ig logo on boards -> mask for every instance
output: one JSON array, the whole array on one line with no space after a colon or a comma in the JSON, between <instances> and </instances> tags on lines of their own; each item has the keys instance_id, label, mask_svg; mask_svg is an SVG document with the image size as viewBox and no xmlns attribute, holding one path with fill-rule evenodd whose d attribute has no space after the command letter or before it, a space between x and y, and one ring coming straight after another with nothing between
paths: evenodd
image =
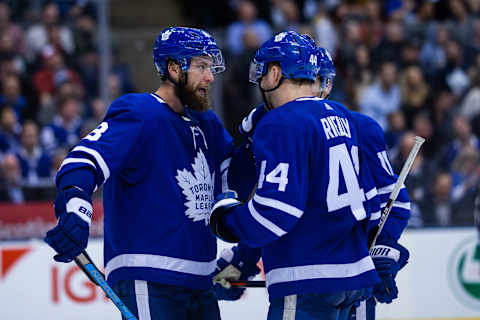
<instances>
[{"instance_id":1,"label":"ig logo on boards","mask_svg":"<svg viewBox=\"0 0 480 320\"><path fill-rule=\"evenodd\" d=\"M455 295L461 303L476 310L480 309L480 241L477 240L477 237L471 237L460 243L456 248L450 260L450 264L448 269L449 275L449 281Z\"/></svg>"}]
</instances>

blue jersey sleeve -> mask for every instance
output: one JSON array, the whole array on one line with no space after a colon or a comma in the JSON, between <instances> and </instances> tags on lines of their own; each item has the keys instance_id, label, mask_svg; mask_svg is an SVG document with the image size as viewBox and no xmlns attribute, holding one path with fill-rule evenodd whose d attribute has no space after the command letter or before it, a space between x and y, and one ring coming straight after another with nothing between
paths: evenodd
<instances>
[{"instance_id":1,"label":"blue jersey sleeve","mask_svg":"<svg viewBox=\"0 0 480 320\"><path fill-rule=\"evenodd\" d=\"M360 134L360 140L364 150L364 154L369 167L372 173L374 181L381 203L381 208L385 207L389 197L397 180L398 176L394 172L386 151L384 136L381 127L372 119L362 116L362 120ZM410 200L406 188L403 186L393 206L386 223L378 240L380 240L385 237L392 240L397 241L407 224L410 216Z\"/></svg>"},{"instance_id":2,"label":"blue jersey sleeve","mask_svg":"<svg viewBox=\"0 0 480 320\"><path fill-rule=\"evenodd\" d=\"M305 134L284 125L276 124L268 124L257 127L254 136L254 149L258 180L257 188L253 198L243 205L235 207L225 220L226 226L241 238L247 246L254 247L264 246L289 232L302 216L305 208L308 190L309 172L308 153L306 149L307 138Z\"/></svg>"},{"instance_id":3,"label":"blue jersey sleeve","mask_svg":"<svg viewBox=\"0 0 480 320\"><path fill-rule=\"evenodd\" d=\"M63 162L57 175L57 186L62 176L71 171L78 169L90 169L94 174L96 187L98 187L107 181L109 177L122 169L131 157L135 156L136 147L141 144L141 138L144 125L144 121L141 115L128 102L128 100L120 98L112 104L103 122L85 137L72 149Z\"/></svg>"}]
</instances>

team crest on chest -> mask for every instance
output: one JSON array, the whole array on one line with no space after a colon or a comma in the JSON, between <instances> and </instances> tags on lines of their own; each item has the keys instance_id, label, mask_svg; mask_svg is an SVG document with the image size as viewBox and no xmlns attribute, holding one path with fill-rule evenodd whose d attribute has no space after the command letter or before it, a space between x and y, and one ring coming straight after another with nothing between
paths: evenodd
<instances>
[{"instance_id":1,"label":"team crest on chest","mask_svg":"<svg viewBox=\"0 0 480 320\"><path fill-rule=\"evenodd\" d=\"M210 174L209 166L206 157L200 148L197 154L192 165L193 172L186 169L181 170L177 170L177 174L176 178L178 184L186 198L187 201L184 203L187 208L185 212L186 216L192 219L194 222L204 220L206 225L208 222L208 215L213 203L214 189L215 173Z\"/></svg>"}]
</instances>

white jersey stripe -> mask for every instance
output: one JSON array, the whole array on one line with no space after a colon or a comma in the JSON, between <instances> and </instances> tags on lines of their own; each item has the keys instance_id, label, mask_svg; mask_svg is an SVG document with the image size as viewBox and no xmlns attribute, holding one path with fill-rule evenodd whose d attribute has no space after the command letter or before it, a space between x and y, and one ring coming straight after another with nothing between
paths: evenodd
<instances>
[{"instance_id":1,"label":"white jersey stripe","mask_svg":"<svg viewBox=\"0 0 480 320\"><path fill-rule=\"evenodd\" d=\"M81 151L86 153L89 154L94 157L100 167L101 170L104 176L104 182L108 179L110 175L110 171L106 163L101 155L96 150L82 146L77 146L71 151Z\"/></svg>"},{"instance_id":2,"label":"white jersey stripe","mask_svg":"<svg viewBox=\"0 0 480 320\"><path fill-rule=\"evenodd\" d=\"M166 102L159 97L155 94L151 94L151 96L155 98L159 103L165 104Z\"/></svg>"},{"instance_id":3,"label":"white jersey stripe","mask_svg":"<svg viewBox=\"0 0 480 320\"><path fill-rule=\"evenodd\" d=\"M250 213L255 220L260 224L273 233L279 237L280 237L287 233L269 220L265 218L258 213L254 207L252 200L248 201L248 206Z\"/></svg>"},{"instance_id":4,"label":"white jersey stripe","mask_svg":"<svg viewBox=\"0 0 480 320\"><path fill-rule=\"evenodd\" d=\"M326 279L331 278L347 278L354 277L375 269L373 262L370 256L367 256L355 262L343 264L327 264L309 265L271 269L266 275L267 286L280 283L304 280Z\"/></svg>"},{"instance_id":5,"label":"white jersey stripe","mask_svg":"<svg viewBox=\"0 0 480 320\"><path fill-rule=\"evenodd\" d=\"M87 159L79 158L66 158L62 163L58 171L59 171L66 165L72 163L85 163L91 166L95 169L96 169L96 167L93 162Z\"/></svg>"},{"instance_id":6,"label":"white jersey stripe","mask_svg":"<svg viewBox=\"0 0 480 320\"><path fill-rule=\"evenodd\" d=\"M380 218L381 216L381 211L377 211L377 212L372 213L370 217L370 220L376 220Z\"/></svg>"},{"instance_id":7,"label":"white jersey stripe","mask_svg":"<svg viewBox=\"0 0 480 320\"><path fill-rule=\"evenodd\" d=\"M256 202L262 205L270 207L276 209L294 216L298 218L299 218L303 215L303 211L295 207L275 199L263 197L258 195L259 194L255 194L253 198Z\"/></svg>"},{"instance_id":8,"label":"white jersey stripe","mask_svg":"<svg viewBox=\"0 0 480 320\"><path fill-rule=\"evenodd\" d=\"M392 192L395 185L395 183L390 185L389 185L378 189L378 194L385 194L390 193ZM403 184L401 189L405 188L405 184L404 186Z\"/></svg>"},{"instance_id":9,"label":"white jersey stripe","mask_svg":"<svg viewBox=\"0 0 480 320\"><path fill-rule=\"evenodd\" d=\"M369 200L376 196L378 193L377 189L374 186L374 188L367 192L366 195L367 200Z\"/></svg>"},{"instance_id":10,"label":"white jersey stripe","mask_svg":"<svg viewBox=\"0 0 480 320\"><path fill-rule=\"evenodd\" d=\"M138 313L138 320L151 320L149 302L148 285L146 281L142 280L136 280L134 281L135 287L135 291L136 301Z\"/></svg>"},{"instance_id":11,"label":"white jersey stripe","mask_svg":"<svg viewBox=\"0 0 480 320\"><path fill-rule=\"evenodd\" d=\"M159 255L143 254L122 254L111 259L107 264L105 270L107 277L113 271L123 267L143 267L157 269L161 269L195 275L204 276L210 275L215 269L216 263L216 259L208 262L202 262L183 259Z\"/></svg>"}]
</instances>

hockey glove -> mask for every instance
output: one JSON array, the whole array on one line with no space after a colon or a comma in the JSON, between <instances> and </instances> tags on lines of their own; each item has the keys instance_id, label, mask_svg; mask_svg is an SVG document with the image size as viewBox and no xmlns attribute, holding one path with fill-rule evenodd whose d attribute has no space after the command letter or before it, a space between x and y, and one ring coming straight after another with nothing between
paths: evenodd
<instances>
[{"instance_id":1,"label":"hockey glove","mask_svg":"<svg viewBox=\"0 0 480 320\"><path fill-rule=\"evenodd\" d=\"M390 303L398 297L398 289L396 285L395 279L397 272L407 264L409 256L408 250L404 247L397 243L391 243L384 245L376 245L370 250L370 254L373 260L377 272L382 280L382 282L375 285L374 287L373 294L379 303Z\"/></svg>"},{"instance_id":2,"label":"hockey glove","mask_svg":"<svg viewBox=\"0 0 480 320\"><path fill-rule=\"evenodd\" d=\"M248 116L244 118L238 128L241 135L248 139L251 143L251 138L253 134L255 128L258 122L267 112L267 111L264 104L262 102L262 104L258 106L251 111Z\"/></svg>"},{"instance_id":3,"label":"hockey glove","mask_svg":"<svg viewBox=\"0 0 480 320\"><path fill-rule=\"evenodd\" d=\"M211 230L214 235L219 238L227 242L233 243L237 243L240 239L228 230L224 225L222 220L224 216L228 214L231 209L242 204L242 202L238 200L238 196L236 192L231 190L220 194L216 197L215 203L210 213L209 220Z\"/></svg>"},{"instance_id":4,"label":"hockey glove","mask_svg":"<svg viewBox=\"0 0 480 320\"><path fill-rule=\"evenodd\" d=\"M87 246L89 234L89 227L91 223L93 209L92 206L91 196L82 190L76 187L71 187L59 193L54 203L55 215L58 220L57 225L46 234L44 241L54 249L58 253L54 256L54 260L58 262L70 262L84 250Z\"/></svg>"},{"instance_id":5,"label":"hockey glove","mask_svg":"<svg viewBox=\"0 0 480 320\"><path fill-rule=\"evenodd\" d=\"M247 257L243 257L237 247L230 249L224 249L220 255L220 257L217 261L217 266L213 276L214 287L218 299L221 300L234 301L240 299L240 298L244 292L245 288L236 287L231 285L229 281L249 280L259 273L260 271L255 262L245 262Z\"/></svg>"}]
</instances>

